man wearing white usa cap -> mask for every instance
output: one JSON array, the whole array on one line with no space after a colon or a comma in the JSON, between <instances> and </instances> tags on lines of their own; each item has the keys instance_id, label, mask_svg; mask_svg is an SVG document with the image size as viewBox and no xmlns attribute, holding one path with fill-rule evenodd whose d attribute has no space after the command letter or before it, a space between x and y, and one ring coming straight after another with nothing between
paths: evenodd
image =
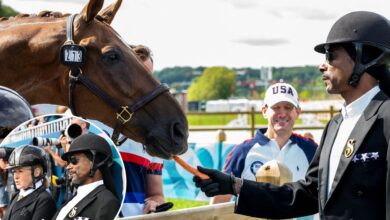
<instances>
[{"instance_id":1,"label":"man wearing white usa cap","mask_svg":"<svg viewBox=\"0 0 390 220\"><path fill-rule=\"evenodd\" d=\"M237 177L255 181L257 170L265 163L272 160L276 160L287 166L293 175L293 182L304 178L309 164L314 155L317 145L312 140L305 138L293 133L294 120L298 119L300 112L298 92L290 84L284 83L277 83L272 85L267 89L262 110L263 116L268 119L268 124L267 129L259 129L253 139L247 140L235 147L227 158L223 171ZM212 203L230 202L232 195L220 195L213 198ZM300 219L312 219L312 216L299 218Z\"/></svg>"},{"instance_id":2,"label":"man wearing white usa cap","mask_svg":"<svg viewBox=\"0 0 390 220\"><path fill-rule=\"evenodd\" d=\"M283 101L291 103L295 107L296 107L298 111L298 115L300 113L299 104L299 99L298 94L294 87L293 88L290 84L284 83L277 83L272 85L267 89L265 97L264 102L267 106L271 107L276 104Z\"/></svg>"}]
</instances>

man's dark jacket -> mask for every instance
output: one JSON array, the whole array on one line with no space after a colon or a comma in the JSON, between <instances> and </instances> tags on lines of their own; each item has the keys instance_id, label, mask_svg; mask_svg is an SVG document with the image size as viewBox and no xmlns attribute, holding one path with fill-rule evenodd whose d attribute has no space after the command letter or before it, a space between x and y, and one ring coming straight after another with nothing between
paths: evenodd
<instances>
[{"instance_id":1,"label":"man's dark jacket","mask_svg":"<svg viewBox=\"0 0 390 220\"><path fill-rule=\"evenodd\" d=\"M65 220L78 219L103 220L110 220L114 219L119 210L120 206L119 200L115 197L113 193L106 188L105 185L100 185L79 202L71 210L66 216ZM53 220L55 220L60 211L59 209L55 215L54 214ZM67 203L62 206L64 207Z\"/></svg>"}]
</instances>

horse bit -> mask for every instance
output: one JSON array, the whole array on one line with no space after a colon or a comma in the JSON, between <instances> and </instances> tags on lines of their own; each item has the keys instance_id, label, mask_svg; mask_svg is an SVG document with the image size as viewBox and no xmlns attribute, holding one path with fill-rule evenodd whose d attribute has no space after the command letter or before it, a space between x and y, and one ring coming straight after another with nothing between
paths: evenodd
<instances>
[{"instance_id":1,"label":"horse bit","mask_svg":"<svg viewBox=\"0 0 390 220\"><path fill-rule=\"evenodd\" d=\"M69 106L73 115L77 115L75 108L73 96L75 87L78 83L82 83L87 88L95 95L101 99L116 112L116 118L117 120L111 138L117 146L121 145L126 139L118 140L120 134L123 129L125 124L131 120L135 112L156 98L156 97L169 90L169 87L165 84L160 84L152 91L132 105L121 105L119 104L103 90L95 84L83 74L81 68L86 61L86 48L74 43L73 38L73 27L74 19L79 14L73 14L67 18L67 22L66 33L67 39L61 48L60 57L62 63L70 68L69 77Z\"/></svg>"}]
</instances>

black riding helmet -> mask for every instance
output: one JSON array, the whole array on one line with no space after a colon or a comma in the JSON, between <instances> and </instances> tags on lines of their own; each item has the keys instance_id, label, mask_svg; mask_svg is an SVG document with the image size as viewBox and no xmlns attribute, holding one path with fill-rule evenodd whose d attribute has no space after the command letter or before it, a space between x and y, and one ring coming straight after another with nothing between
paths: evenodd
<instances>
[{"instance_id":1,"label":"black riding helmet","mask_svg":"<svg viewBox=\"0 0 390 220\"><path fill-rule=\"evenodd\" d=\"M41 148L36 147L36 146L29 145L25 145L20 147L15 148L9 157L7 169L10 169L18 167L27 166L41 165L45 174L47 171L47 165L45 155L45 151Z\"/></svg>"},{"instance_id":2,"label":"black riding helmet","mask_svg":"<svg viewBox=\"0 0 390 220\"><path fill-rule=\"evenodd\" d=\"M33 180L33 186L35 189L35 184L36 182L44 177L47 171L47 161L45 155L45 151L41 148L36 147L36 146L29 145L26 145L15 148L9 157L7 168L8 169L13 169L19 167L31 167L32 174ZM43 167L43 172L39 177L35 177L34 175L33 168L34 165L39 165Z\"/></svg>"},{"instance_id":3,"label":"black riding helmet","mask_svg":"<svg viewBox=\"0 0 390 220\"><path fill-rule=\"evenodd\" d=\"M27 101L16 92L6 87L0 86L0 137L1 139L5 138L8 134L10 132L16 127L20 124L32 118L33 118L33 113Z\"/></svg>"},{"instance_id":4,"label":"black riding helmet","mask_svg":"<svg viewBox=\"0 0 390 220\"><path fill-rule=\"evenodd\" d=\"M355 65L349 84L353 86L357 86L361 76L368 68L376 66L389 64L390 58L390 21L386 18L376 13L364 11L356 11L345 15L338 20L336 22L332 27L328 35L326 42L315 46L314 50L320 53L325 53L329 46L336 44L344 45L347 44L352 44L354 48L355 56L354 54ZM367 63L362 62L362 55L363 57L365 52L364 48L374 47L382 52Z\"/></svg>"},{"instance_id":5,"label":"black riding helmet","mask_svg":"<svg viewBox=\"0 0 390 220\"><path fill-rule=\"evenodd\" d=\"M112 153L111 148L107 141L104 138L92 133L87 133L80 136L73 140L70 146L68 151L61 156L63 160L66 160L75 153L80 152L87 153L86 156L90 155L92 158L88 158L93 162L93 167L91 168L89 176L92 177L97 169L102 166L105 165L109 167L113 164L112 157Z\"/></svg>"}]
</instances>

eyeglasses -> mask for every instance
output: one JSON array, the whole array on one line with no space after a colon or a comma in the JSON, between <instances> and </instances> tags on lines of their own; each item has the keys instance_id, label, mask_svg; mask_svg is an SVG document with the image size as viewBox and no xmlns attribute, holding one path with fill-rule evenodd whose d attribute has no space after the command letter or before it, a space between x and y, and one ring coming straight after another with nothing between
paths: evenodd
<instances>
[{"instance_id":1,"label":"eyeglasses","mask_svg":"<svg viewBox=\"0 0 390 220\"><path fill-rule=\"evenodd\" d=\"M73 155L73 156L68 157L67 160L67 164L77 165L78 161L79 163L79 158L77 158L77 157Z\"/></svg>"},{"instance_id":2,"label":"eyeglasses","mask_svg":"<svg viewBox=\"0 0 390 220\"><path fill-rule=\"evenodd\" d=\"M335 58L335 52L327 50L325 50L325 58L327 63L331 63Z\"/></svg>"}]
</instances>

